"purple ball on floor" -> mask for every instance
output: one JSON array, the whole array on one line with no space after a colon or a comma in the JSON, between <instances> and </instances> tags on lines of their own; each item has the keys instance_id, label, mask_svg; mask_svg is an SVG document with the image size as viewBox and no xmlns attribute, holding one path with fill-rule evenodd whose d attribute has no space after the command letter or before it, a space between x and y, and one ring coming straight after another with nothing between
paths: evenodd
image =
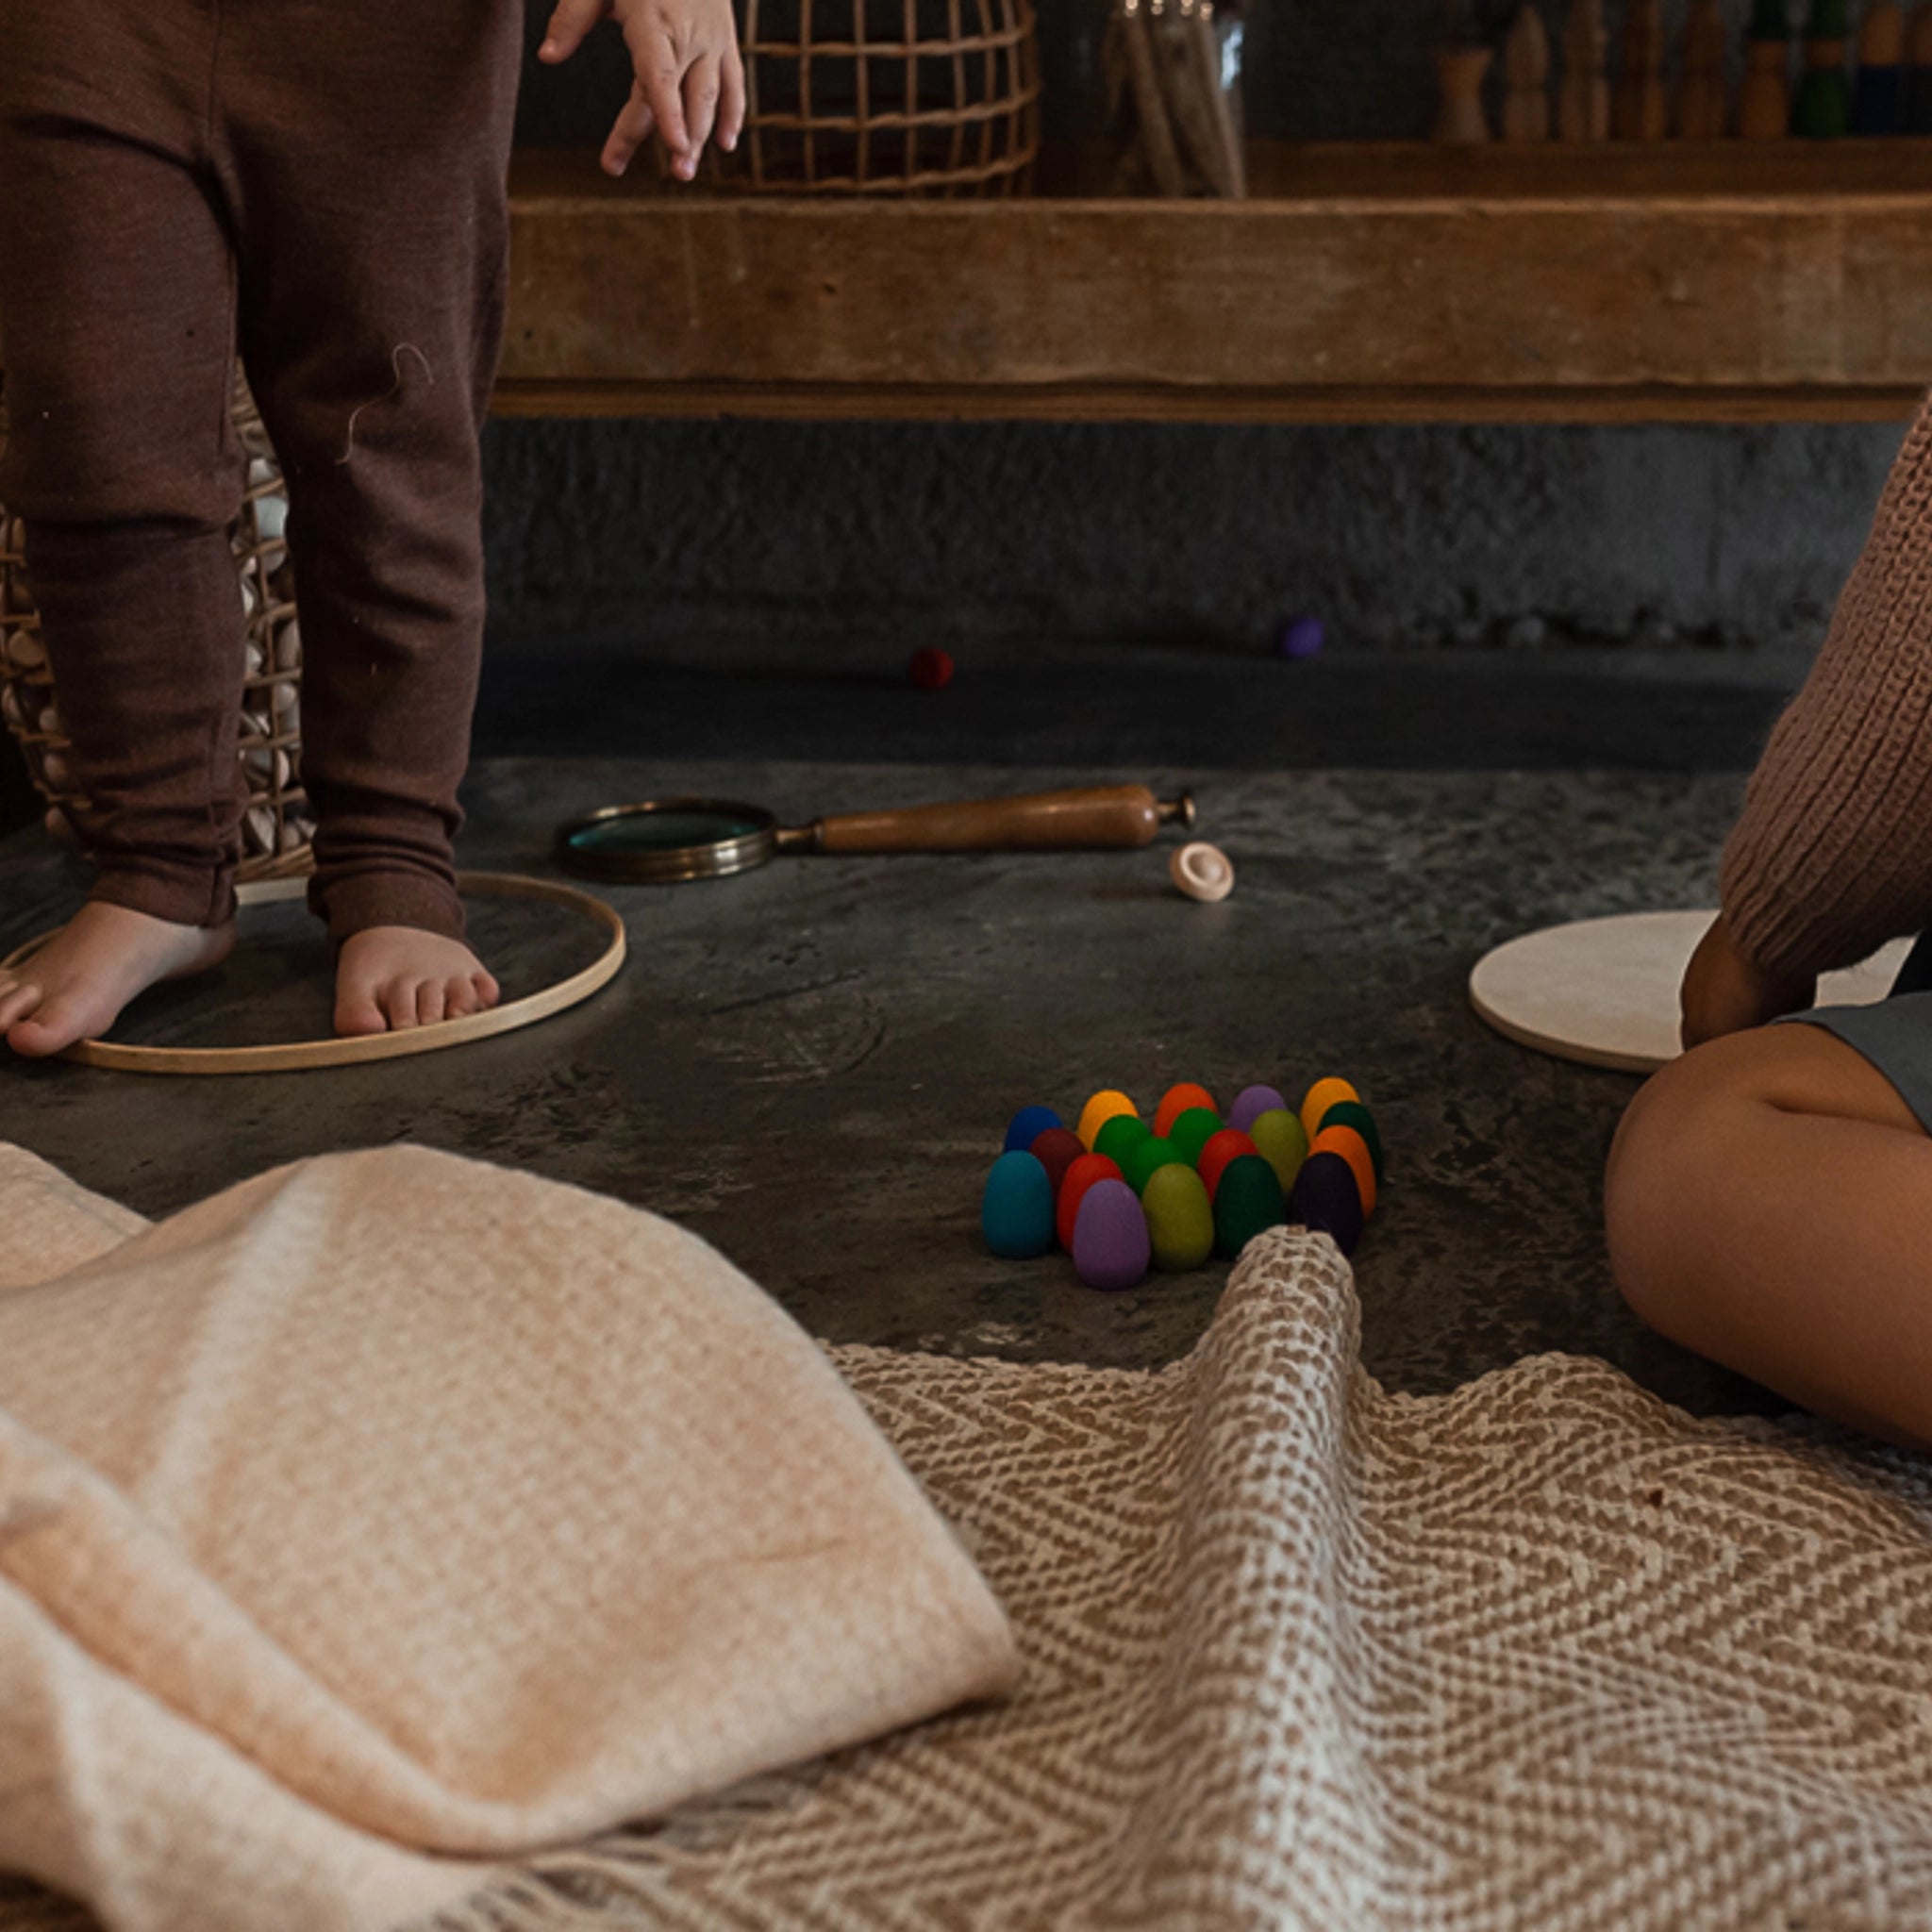
<instances>
[{"instance_id":1,"label":"purple ball on floor","mask_svg":"<svg viewBox=\"0 0 1932 1932\"><path fill-rule=\"evenodd\" d=\"M1284 658L1297 660L1310 658L1322 653L1325 641L1325 627L1319 618L1304 617L1295 619L1285 627L1279 642L1278 653Z\"/></svg>"},{"instance_id":2,"label":"purple ball on floor","mask_svg":"<svg viewBox=\"0 0 1932 1932\"><path fill-rule=\"evenodd\" d=\"M1286 1100L1278 1091L1266 1085L1254 1085L1243 1090L1236 1098L1227 1115L1227 1126L1246 1134L1256 1118L1264 1112L1274 1110L1291 1110Z\"/></svg>"},{"instance_id":3,"label":"purple ball on floor","mask_svg":"<svg viewBox=\"0 0 1932 1932\"><path fill-rule=\"evenodd\" d=\"M1102 1179L1094 1183L1082 1198L1076 1220L1072 1252L1077 1274L1091 1287L1115 1292L1133 1288L1146 1276L1152 1258L1151 1238L1140 1199L1124 1180Z\"/></svg>"},{"instance_id":4,"label":"purple ball on floor","mask_svg":"<svg viewBox=\"0 0 1932 1932\"><path fill-rule=\"evenodd\" d=\"M1345 1257L1352 1255L1361 1236L1364 1218L1359 1190L1352 1167L1342 1156L1326 1150L1310 1156L1299 1169L1289 1205L1289 1222L1328 1233Z\"/></svg>"}]
</instances>

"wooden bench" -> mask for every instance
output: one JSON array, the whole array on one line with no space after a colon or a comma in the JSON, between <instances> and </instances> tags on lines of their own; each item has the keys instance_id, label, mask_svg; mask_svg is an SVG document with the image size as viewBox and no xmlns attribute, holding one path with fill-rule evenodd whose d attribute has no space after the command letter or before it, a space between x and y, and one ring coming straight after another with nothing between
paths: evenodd
<instances>
[{"instance_id":1,"label":"wooden bench","mask_svg":"<svg viewBox=\"0 0 1932 1932\"><path fill-rule=\"evenodd\" d=\"M1413 145L1254 148L1255 198L1242 203L1065 199L891 202L716 194L602 177L590 153L525 150L515 163L512 318L496 406L503 415L667 415L1284 422L1885 420L1903 416L1932 379L1932 140L1465 149Z\"/></svg>"}]
</instances>

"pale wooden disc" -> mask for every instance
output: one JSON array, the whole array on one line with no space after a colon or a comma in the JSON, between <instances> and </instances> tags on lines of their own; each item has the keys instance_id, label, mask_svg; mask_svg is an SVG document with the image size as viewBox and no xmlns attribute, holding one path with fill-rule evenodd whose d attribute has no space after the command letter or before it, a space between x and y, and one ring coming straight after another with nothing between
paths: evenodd
<instances>
[{"instance_id":1,"label":"pale wooden disc","mask_svg":"<svg viewBox=\"0 0 1932 1932\"><path fill-rule=\"evenodd\" d=\"M1680 984L1691 955L1717 915L1710 909L1622 915L1574 923L1525 935L1489 953L1470 974L1470 998L1476 1014L1506 1038L1563 1058L1621 1071L1648 1074L1679 1056ZM1898 940L1858 966L1821 978L1819 1006L1867 1005L1884 999L1911 948L1911 940Z\"/></svg>"},{"instance_id":2,"label":"pale wooden disc","mask_svg":"<svg viewBox=\"0 0 1932 1932\"><path fill-rule=\"evenodd\" d=\"M557 882L508 874L468 873L458 875L458 890L466 896L550 903L586 919L606 935L603 954L582 970L547 988L476 1014L375 1036L309 1040L254 1046L178 1048L139 1046L103 1040L81 1041L59 1058L93 1067L156 1074L212 1075L317 1070L408 1057L474 1042L521 1029L587 1000L615 976L625 959L626 931L621 916L609 905L575 888ZM307 891L306 878L293 876L243 884L236 894L243 908L300 897ZM53 936L50 932L26 942L0 962L5 969L19 965Z\"/></svg>"}]
</instances>

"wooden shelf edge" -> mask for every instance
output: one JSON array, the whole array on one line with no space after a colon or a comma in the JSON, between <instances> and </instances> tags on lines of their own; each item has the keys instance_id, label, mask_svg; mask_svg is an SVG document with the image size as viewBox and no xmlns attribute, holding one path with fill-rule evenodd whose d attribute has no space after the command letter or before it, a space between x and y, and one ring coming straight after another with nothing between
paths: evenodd
<instances>
[{"instance_id":1,"label":"wooden shelf edge","mask_svg":"<svg viewBox=\"0 0 1932 1932\"><path fill-rule=\"evenodd\" d=\"M1680 388L1278 389L1094 386L878 387L550 382L525 380L499 384L491 412L502 419L593 418L831 421L974 420L1299 425L1340 424L1545 425L1839 423L1902 423L1915 410L1923 391L1909 387Z\"/></svg>"}]
</instances>

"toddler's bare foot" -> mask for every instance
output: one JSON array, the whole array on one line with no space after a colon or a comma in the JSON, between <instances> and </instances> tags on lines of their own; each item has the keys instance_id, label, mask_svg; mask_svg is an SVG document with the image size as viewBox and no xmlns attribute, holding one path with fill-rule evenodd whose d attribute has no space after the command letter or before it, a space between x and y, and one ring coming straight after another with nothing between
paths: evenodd
<instances>
[{"instance_id":1,"label":"toddler's bare foot","mask_svg":"<svg viewBox=\"0 0 1932 1932\"><path fill-rule=\"evenodd\" d=\"M500 995L497 983L463 943L419 929L380 925L353 934L341 947L337 972L336 1031L341 1035L370 1035L466 1016L495 1006Z\"/></svg>"},{"instance_id":2,"label":"toddler's bare foot","mask_svg":"<svg viewBox=\"0 0 1932 1932\"><path fill-rule=\"evenodd\" d=\"M104 1035L131 999L157 983L204 971L221 962L234 947L234 923L209 928L173 924L115 905L92 901L42 948L17 968L0 972L0 1028L13 1051L28 1058L54 1055L80 1041Z\"/></svg>"}]
</instances>

